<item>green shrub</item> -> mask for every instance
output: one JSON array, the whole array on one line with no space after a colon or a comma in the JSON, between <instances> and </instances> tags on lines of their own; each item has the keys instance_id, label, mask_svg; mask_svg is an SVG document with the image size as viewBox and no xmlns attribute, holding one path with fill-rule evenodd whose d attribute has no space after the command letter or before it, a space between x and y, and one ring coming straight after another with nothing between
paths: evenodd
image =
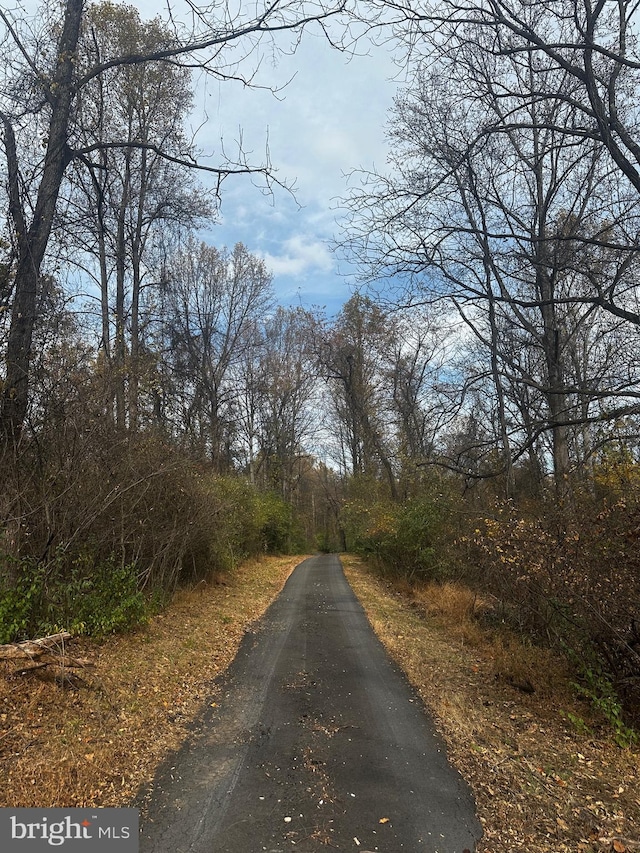
<instances>
[{"instance_id":1,"label":"green shrub","mask_svg":"<svg viewBox=\"0 0 640 853\"><path fill-rule=\"evenodd\" d=\"M49 624L61 624L73 633L97 636L130 629L144 621L146 616L146 602L143 594L138 588L136 568L134 564L118 565L113 557L97 566L93 566L91 560L76 560L73 566L69 580L60 579L50 591Z\"/></svg>"},{"instance_id":2,"label":"green shrub","mask_svg":"<svg viewBox=\"0 0 640 853\"><path fill-rule=\"evenodd\" d=\"M613 732L614 739L620 748L628 748L638 741L638 733L626 724L623 707L619 697L608 675L604 672L597 660L593 667L583 666L580 673L581 678L580 682L573 682L573 686L579 694L589 700L593 709L603 717L611 728Z\"/></svg>"},{"instance_id":3,"label":"green shrub","mask_svg":"<svg viewBox=\"0 0 640 853\"><path fill-rule=\"evenodd\" d=\"M292 507L275 492L260 492L246 480L232 476L211 476L206 489L206 498L212 505L209 540L210 568L217 571L230 571L247 557L263 553L289 553L303 547L303 537L294 518Z\"/></svg>"},{"instance_id":4,"label":"green shrub","mask_svg":"<svg viewBox=\"0 0 640 853\"><path fill-rule=\"evenodd\" d=\"M5 558L5 570L11 563L11 574L17 577L15 584L4 583L0 590L0 643L3 644L26 638L30 635L31 631L33 613L39 611L43 595L43 586L44 570L33 561L26 558L20 561L10 558Z\"/></svg>"},{"instance_id":5,"label":"green shrub","mask_svg":"<svg viewBox=\"0 0 640 853\"><path fill-rule=\"evenodd\" d=\"M263 549L269 553L283 554L302 551L305 547L304 536L294 516L293 509L281 496L274 492L267 492L257 495L257 502L258 520Z\"/></svg>"},{"instance_id":6,"label":"green shrub","mask_svg":"<svg viewBox=\"0 0 640 853\"><path fill-rule=\"evenodd\" d=\"M395 539L390 545L389 561L394 565L395 570L410 577L422 580L434 580L443 575L445 562L442 557L443 553L437 546L442 537L442 508L430 498L419 498L408 502L400 508Z\"/></svg>"},{"instance_id":7,"label":"green shrub","mask_svg":"<svg viewBox=\"0 0 640 853\"><path fill-rule=\"evenodd\" d=\"M344 508L342 517L347 535L348 547L369 559L374 559L384 571L416 580L429 580L440 579L447 575L448 563L446 550L448 503L443 495L424 494L398 504L379 496L369 501L361 497L348 502Z\"/></svg>"},{"instance_id":8,"label":"green shrub","mask_svg":"<svg viewBox=\"0 0 640 853\"><path fill-rule=\"evenodd\" d=\"M332 553L337 550L339 550L335 542L332 541L328 531L325 530L318 534L316 538L316 549L321 553L327 554Z\"/></svg>"},{"instance_id":9,"label":"green shrub","mask_svg":"<svg viewBox=\"0 0 640 853\"><path fill-rule=\"evenodd\" d=\"M263 550L260 532L260 524L256 491L248 482L236 477L211 476L208 480L205 491L207 500L211 507L211 515L209 524L210 571L231 571L246 558Z\"/></svg>"},{"instance_id":10,"label":"green shrub","mask_svg":"<svg viewBox=\"0 0 640 853\"><path fill-rule=\"evenodd\" d=\"M18 564L17 584L0 590L0 640L4 643L66 630L74 634L101 636L109 633L131 629L145 620L148 609L144 594L139 590L136 568L133 564L122 566L113 558L96 565L88 558L78 558L68 568L60 557L45 566L24 558Z\"/></svg>"}]
</instances>

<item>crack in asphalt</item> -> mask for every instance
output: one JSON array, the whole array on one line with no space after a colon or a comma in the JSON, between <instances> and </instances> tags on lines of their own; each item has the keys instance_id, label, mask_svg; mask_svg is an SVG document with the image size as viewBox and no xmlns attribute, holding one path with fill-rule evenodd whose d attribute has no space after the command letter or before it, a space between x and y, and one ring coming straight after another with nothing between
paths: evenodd
<instances>
[{"instance_id":1,"label":"crack in asphalt","mask_svg":"<svg viewBox=\"0 0 640 853\"><path fill-rule=\"evenodd\" d=\"M206 706L187 743L160 768L143 813L140 853L313 853L324 850L355 851L362 853L462 853L473 849L481 833L469 787L447 761L443 743L416 694L380 644L346 580L337 556L318 556L300 564L263 618L245 637L231 668L217 681L216 708Z\"/></svg>"}]
</instances>

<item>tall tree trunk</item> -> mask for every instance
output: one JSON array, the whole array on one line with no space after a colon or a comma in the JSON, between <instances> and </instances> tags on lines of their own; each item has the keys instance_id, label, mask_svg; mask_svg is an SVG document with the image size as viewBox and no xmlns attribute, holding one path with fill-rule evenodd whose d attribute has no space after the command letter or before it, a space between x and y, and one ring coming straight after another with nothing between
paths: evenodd
<instances>
[{"instance_id":1,"label":"tall tree trunk","mask_svg":"<svg viewBox=\"0 0 640 853\"><path fill-rule=\"evenodd\" d=\"M104 220L105 212L105 194L103 185L99 181L96 171L92 166L90 174L96 197L97 223L97 240L100 275L101 340L101 346L103 358L104 396L105 415L109 424L113 426L114 404L112 366L109 291L109 278L107 258L107 249L105 236L106 228ZM106 158L103 154L103 166L106 173Z\"/></svg>"},{"instance_id":2,"label":"tall tree trunk","mask_svg":"<svg viewBox=\"0 0 640 853\"><path fill-rule=\"evenodd\" d=\"M139 389L140 355L139 303L139 264L137 269L134 261L132 298L131 307L130 347L128 377L128 394L129 428L132 433L137 432L139 419Z\"/></svg>"},{"instance_id":3,"label":"tall tree trunk","mask_svg":"<svg viewBox=\"0 0 640 853\"><path fill-rule=\"evenodd\" d=\"M132 280L129 379L128 389L129 399L129 427L131 432L136 432L138 428L139 414L140 345L140 302L142 283L142 257L144 246L143 230L144 226L144 215L147 193L147 153L144 149L141 153L139 195L137 203L136 222L135 228L132 238Z\"/></svg>"},{"instance_id":4,"label":"tall tree trunk","mask_svg":"<svg viewBox=\"0 0 640 853\"><path fill-rule=\"evenodd\" d=\"M48 145L31 224L25 232L20 233L25 226L23 206L19 204L20 212L12 210L13 224L17 234L19 250L14 286L14 297L6 357L6 375L0 407L0 420L4 434L10 439L17 440L22 430L28 409L32 340L37 317L37 298L41 267L48 243L63 175L70 160L68 141L70 113L75 94L74 79L74 65L83 12L83 0L66 0L62 31L58 45L56 70L50 86L48 99L51 107ZM13 156L14 162L9 164L9 173L18 166L14 143ZM6 141L8 119L4 117ZM7 135L13 137L13 131Z\"/></svg>"},{"instance_id":5,"label":"tall tree trunk","mask_svg":"<svg viewBox=\"0 0 640 853\"><path fill-rule=\"evenodd\" d=\"M558 309L553 275L554 265L549 255L548 200L546 182L548 178L545 160L545 147L541 140L541 128L538 121L537 111L535 102L531 109L533 132L536 214L531 243L534 248L535 285L540 305L540 313L542 320L542 332L541 341L546 364L547 376L545 396L547 401L552 439L553 470L557 499L562 506L572 503L572 492L569 479L570 465L567 427L561 422L566 420L566 394L564 390L564 379L565 339L558 316ZM535 91L532 55L530 53L528 70L530 91Z\"/></svg>"},{"instance_id":6,"label":"tall tree trunk","mask_svg":"<svg viewBox=\"0 0 640 853\"><path fill-rule=\"evenodd\" d=\"M547 388L545 394L547 401L552 440L553 473L557 496L560 503L566 506L572 502L572 491L569 478L571 468L568 441L568 428L563 422L567 417L567 399L564 390L564 343L553 300L553 289L546 274L540 270L538 277L542 279L539 289L544 330L542 341L543 345L547 372Z\"/></svg>"},{"instance_id":7,"label":"tall tree trunk","mask_svg":"<svg viewBox=\"0 0 640 853\"><path fill-rule=\"evenodd\" d=\"M123 191L118 214L116 257L116 291L114 352L113 356L115 391L116 415L116 423L118 428L124 430L126 426L126 383L125 294L126 258L126 218L129 201L130 179L130 154L127 152L123 185Z\"/></svg>"}]
</instances>

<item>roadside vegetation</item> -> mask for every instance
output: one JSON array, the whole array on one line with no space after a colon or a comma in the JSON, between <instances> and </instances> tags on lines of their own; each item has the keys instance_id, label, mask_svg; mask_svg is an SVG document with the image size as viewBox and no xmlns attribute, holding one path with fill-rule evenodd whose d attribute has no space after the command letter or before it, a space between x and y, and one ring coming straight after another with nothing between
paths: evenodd
<instances>
[{"instance_id":1,"label":"roadside vegetation","mask_svg":"<svg viewBox=\"0 0 640 853\"><path fill-rule=\"evenodd\" d=\"M484 834L478 848L481 853L632 853L640 848L638 829L640 822L640 750L635 739L620 746L615 715L575 683L575 671L559 652L534 645L519 633L494 621L494 601L457 582L422 582L411 584L382 577L356 557L343 558L348 577L376 632L419 693L446 742L448 754L473 789Z\"/></svg>"},{"instance_id":2,"label":"roadside vegetation","mask_svg":"<svg viewBox=\"0 0 640 853\"><path fill-rule=\"evenodd\" d=\"M3 783L0 793L0 806L24 807L73 806L125 806L153 777L157 765L186 738L191 723L205 704L220 700L212 680L230 664L247 629L264 611L301 558L266 557L246 562L232 572L217 574L176 592L163 612L149 617L144 624L126 634L97 639L82 637L72 640L69 652L90 662L87 667L61 670L57 666L20 675L21 661L0 661L0 773Z\"/></svg>"},{"instance_id":3,"label":"roadside vegetation","mask_svg":"<svg viewBox=\"0 0 640 853\"><path fill-rule=\"evenodd\" d=\"M105 434L82 436L67 426L64 444L47 445L40 435L37 449L45 459L32 459L35 447L29 448L6 474L4 499L23 511L19 520L6 524L0 581L0 644L50 634L60 630L97 637L136 628L161 608L178 587L189 586L223 572L231 572L250 556L301 550L304 537L294 521L291 507L273 492L259 491L240 478L215 475L202 463L197 463L155 435L124 440Z\"/></svg>"},{"instance_id":4,"label":"roadside vegetation","mask_svg":"<svg viewBox=\"0 0 640 853\"><path fill-rule=\"evenodd\" d=\"M134 648L171 619L181 595L197 611L196 589L241 588L247 559L316 550L357 553L419 613L458 610L459 649L480 648L477 677L523 702L539 703L563 684L569 698L554 700L568 744L580 743L577 768L595 767L597 750L616 772L634 776L624 762L637 751L640 722L640 290L640 187L637 116L640 70L633 6L554 0L542 10L529 2L470 4L438 0L429 17L411 3L364 16L368 26L383 21L406 66L388 123L391 152L387 173L362 174L352 185L342 250L359 267L362 285L333 317L320 309L280 306L260 247L210 245L224 180L247 171L268 190L279 185L269 163L253 167L241 149L213 169L215 190L200 186L190 120L196 71L252 85L260 60L258 42L272 27L292 44L273 42L269 50L304 48L303 29L313 24L306 3L272 7L230 28L223 6L190 6L189 18L145 21L134 7L67 0L55 7L1 12L0 149L0 402L0 646L63 631L131 663ZM109 711L112 686L85 694L46 681L47 667L2 683L8 710L0 713L0 746L25 772L5 788L25 805L51 799L96 803L107 795L88 771L99 759L98 743L133 724L144 679L122 677L122 701ZM25 768L56 732L69 751L73 779L49 784ZM535 791L562 788L559 767L522 760ZM74 705L90 694L96 728L74 736ZM134 790L123 765L119 781L102 766L114 798ZM211 631L220 632L237 617L211 603ZM477 741L497 769L516 765ZM343 4L317 6L323 28ZM173 702L158 684L154 714ZM633 814L625 775L617 796ZM477 690L476 705L505 708ZM574 843L586 852L594 842L588 834ZM561 811L556 827L577 826ZM168 647L149 658L172 661Z\"/></svg>"},{"instance_id":5,"label":"roadside vegetation","mask_svg":"<svg viewBox=\"0 0 640 853\"><path fill-rule=\"evenodd\" d=\"M487 491L461 495L450 477L432 477L401 503L371 489L354 490L342 513L350 549L360 554L385 579L425 601L442 584L439 593L465 588L471 613L475 607L485 624L507 631L519 641L512 647L508 641L500 653L505 662L523 645L543 656L548 653L563 659L578 692L607 721L616 742L622 747L637 744L640 719L640 641L638 616L640 601L640 555L638 551L638 524L640 505L636 465L607 463L595 469L596 496L579 494L570 509L557 507L552 494L541 500L507 501ZM514 660L514 677L533 691L530 675L517 675L519 664Z\"/></svg>"}]
</instances>

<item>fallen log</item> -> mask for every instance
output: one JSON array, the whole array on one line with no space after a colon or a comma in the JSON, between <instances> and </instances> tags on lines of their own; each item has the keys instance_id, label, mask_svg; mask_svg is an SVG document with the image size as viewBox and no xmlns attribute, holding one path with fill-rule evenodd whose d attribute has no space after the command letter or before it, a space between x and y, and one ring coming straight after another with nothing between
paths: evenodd
<instances>
[{"instance_id":1,"label":"fallen log","mask_svg":"<svg viewBox=\"0 0 640 853\"><path fill-rule=\"evenodd\" d=\"M42 671L51 666L57 671L56 679L61 677L65 684L70 678L65 673L70 668L83 668L95 666L93 662L87 659L73 657L68 654L66 644L73 638L69 632L64 631L45 637L16 643L0 645L0 660L5 660L19 665L8 677L25 676L36 671Z\"/></svg>"},{"instance_id":2,"label":"fallen log","mask_svg":"<svg viewBox=\"0 0 640 853\"><path fill-rule=\"evenodd\" d=\"M94 663L88 659L69 656L66 643L73 638L69 632L63 631L43 638L4 645L0 645L0 660L5 660L18 665L11 673L4 676L10 679L19 676L27 676L34 672L49 673L51 666L55 671L54 678L58 683L75 687L85 683L79 676L69 672L69 668L79 668L94 667Z\"/></svg>"},{"instance_id":3,"label":"fallen log","mask_svg":"<svg viewBox=\"0 0 640 853\"><path fill-rule=\"evenodd\" d=\"M0 645L0 659L8 660L26 657L32 659L39 657L45 654L63 656L64 654L64 643L73 637L70 633L63 631L46 637L33 640L27 640L19 643L15 643Z\"/></svg>"},{"instance_id":4,"label":"fallen log","mask_svg":"<svg viewBox=\"0 0 640 853\"><path fill-rule=\"evenodd\" d=\"M20 668L14 671L14 674L22 674L51 665L64 669L71 668L81 668L94 667L95 663L88 659L80 658L74 658L69 656L57 655L47 652L40 659L31 661ZM45 655L48 659L42 660Z\"/></svg>"}]
</instances>

